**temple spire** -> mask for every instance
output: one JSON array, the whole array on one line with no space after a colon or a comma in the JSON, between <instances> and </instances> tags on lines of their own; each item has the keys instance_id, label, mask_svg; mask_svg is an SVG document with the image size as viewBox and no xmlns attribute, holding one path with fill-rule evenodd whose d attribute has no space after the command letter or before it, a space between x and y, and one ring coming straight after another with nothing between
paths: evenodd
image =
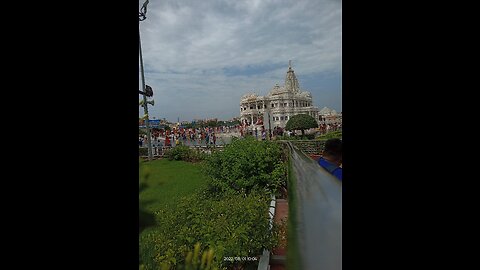
<instances>
[{"instance_id":1,"label":"temple spire","mask_svg":"<svg viewBox=\"0 0 480 270\"><path fill-rule=\"evenodd\" d=\"M289 60L289 68L286 75L285 80L285 88L287 91L296 93L300 92L299 85L298 81L295 75L294 71L291 66L291 61L293 60Z\"/></svg>"}]
</instances>

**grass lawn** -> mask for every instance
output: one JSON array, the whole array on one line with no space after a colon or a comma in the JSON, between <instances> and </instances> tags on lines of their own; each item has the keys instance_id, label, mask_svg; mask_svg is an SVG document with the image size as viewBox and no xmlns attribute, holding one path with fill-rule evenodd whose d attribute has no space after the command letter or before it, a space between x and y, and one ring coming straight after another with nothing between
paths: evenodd
<instances>
[{"instance_id":1,"label":"grass lawn","mask_svg":"<svg viewBox=\"0 0 480 270\"><path fill-rule=\"evenodd\" d=\"M195 164L182 161L170 161L166 159L161 159L145 163L142 165L140 170L147 170L151 173L146 182L147 186L139 195L139 199L141 203L144 203L146 210L153 212L165 207L174 206L178 198L191 194L200 188L206 185L207 177L201 172L200 163Z\"/></svg>"},{"instance_id":2,"label":"grass lawn","mask_svg":"<svg viewBox=\"0 0 480 270\"><path fill-rule=\"evenodd\" d=\"M271 250L276 243L276 231L271 232L268 216L268 208L270 201L270 196L261 188L255 189L249 194L231 191L223 194L221 190L213 189L206 191L210 178L225 168L231 168L230 164L219 164L213 160L207 173L202 170L202 164L162 159L149 162L141 162L140 173L140 182L141 191L139 195L141 214L145 210L154 214L154 222L145 218L146 222L141 222L139 237L139 265L149 269L158 269L162 263L168 264L180 269L185 261L187 252L193 248L196 243L201 243L202 248L213 248L215 258L212 263L217 267L228 267L228 269L257 269L257 261L225 261L225 257L244 256L254 257L261 254L264 246ZM259 150L271 150L261 159L256 156L256 161L271 160L281 157L281 149L274 144L268 146L266 142L251 142L240 140L234 145L238 148L229 149L219 153L227 153L226 157L232 157L242 149L246 149L243 153L247 156L257 154ZM278 181L284 171L279 169L271 170L272 177L263 180ZM240 159L242 167L251 163L251 159ZM196 194L203 190L206 194ZM233 168L230 173L236 173ZM147 185L144 189L142 184ZM249 147L252 143L256 144Z\"/></svg>"}]
</instances>

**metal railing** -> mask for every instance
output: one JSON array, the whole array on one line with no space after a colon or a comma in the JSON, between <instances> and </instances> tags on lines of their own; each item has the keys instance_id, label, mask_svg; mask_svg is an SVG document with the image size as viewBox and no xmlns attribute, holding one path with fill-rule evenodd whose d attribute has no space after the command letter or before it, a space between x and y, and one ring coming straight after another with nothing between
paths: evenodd
<instances>
[{"instance_id":1,"label":"metal railing","mask_svg":"<svg viewBox=\"0 0 480 270\"><path fill-rule=\"evenodd\" d=\"M296 180L294 194L296 208L294 212L296 215L296 223L294 226L294 231L288 233L294 233L298 243L299 262L303 269L308 270L338 270L342 269L342 182L337 179L311 159L290 141L285 141L291 161L293 173Z\"/></svg>"},{"instance_id":2,"label":"metal railing","mask_svg":"<svg viewBox=\"0 0 480 270\"><path fill-rule=\"evenodd\" d=\"M298 148L303 152L308 155L317 155L321 154L324 148L325 142L324 140L292 140L291 143Z\"/></svg>"},{"instance_id":3,"label":"metal railing","mask_svg":"<svg viewBox=\"0 0 480 270\"><path fill-rule=\"evenodd\" d=\"M193 150L209 154L211 153L213 148L216 151L223 151L225 145L194 145L192 146L188 146ZM175 147L177 146L153 146L152 149L152 156L155 157L163 157L166 151ZM139 156L142 157L148 157L148 148L146 147L139 147Z\"/></svg>"}]
</instances>

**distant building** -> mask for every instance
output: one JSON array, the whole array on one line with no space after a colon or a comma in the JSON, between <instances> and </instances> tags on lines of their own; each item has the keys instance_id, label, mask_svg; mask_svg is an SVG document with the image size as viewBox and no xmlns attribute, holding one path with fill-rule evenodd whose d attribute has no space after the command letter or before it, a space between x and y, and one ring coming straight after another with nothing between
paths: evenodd
<instances>
[{"instance_id":1,"label":"distant building","mask_svg":"<svg viewBox=\"0 0 480 270\"><path fill-rule=\"evenodd\" d=\"M341 124L342 122L342 112L338 113L334 110L324 107L319 112L319 123L323 124Z\"/></svg>"},{"instance_id":2,"label":"distant building","mask_svg":"<svg viewBox=\"0 0 480 270\"><path fill-rule=\"evenodd\" d=\"M267 96L259 96L253 93L250 93L243 96L240 103L240 120L241 124L246 125L250 130L258 126L269 125L271 129L278 127L284 128L289 119L293 116L299 114L307 114L313 117L319 122L319 112L318 107L313 106L311 93L300 89L298 81L291 66L291 61L289 65L285 78L285 86L280 86L277 84L272 88ZM265 118L264 121L264 116L271 118Z\"/></svg>"},{"instance_id":3,"label":"distant building","mask_svg":"<svg viewBox=\"0 0 480 270\"><path fill-rule=\"evenodd\" d=\"M216 118L208 118L203 121L205 122L213 122L211 121L216 122L219 120Z\"/></svg>"}]
</instances>

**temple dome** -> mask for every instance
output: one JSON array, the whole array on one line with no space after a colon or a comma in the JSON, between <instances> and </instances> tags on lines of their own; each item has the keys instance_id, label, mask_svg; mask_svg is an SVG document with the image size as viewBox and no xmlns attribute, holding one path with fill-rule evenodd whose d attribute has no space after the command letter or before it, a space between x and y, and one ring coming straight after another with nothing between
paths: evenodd
<instances>
[{"instance_id":1,"label":"temple dome","mask_svg":"<svg viewBox=\"0 0 480 270\"><path fill-rule=\"evenodd\" d=\"M270 95L277 95L289 92L283 87L278 85L278 82L271 90L269 94Z\"/></svg>"}]
</instances>

